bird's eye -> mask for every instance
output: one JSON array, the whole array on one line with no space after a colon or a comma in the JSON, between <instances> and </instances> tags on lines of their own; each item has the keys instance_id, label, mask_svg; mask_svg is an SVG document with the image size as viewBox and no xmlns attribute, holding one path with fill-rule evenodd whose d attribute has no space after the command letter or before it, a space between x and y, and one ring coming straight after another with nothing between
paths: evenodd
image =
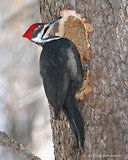
<instances>
[{"instance_id":1,"label":"bird's eye","mask_svg":"<svg viewBox=\"0 0 128 160\"><path fill-rule=\"evenodd\" d=\"M42 29L44 27L42 25L38 25L38 29Z\"/></svg>"}]
</instances>

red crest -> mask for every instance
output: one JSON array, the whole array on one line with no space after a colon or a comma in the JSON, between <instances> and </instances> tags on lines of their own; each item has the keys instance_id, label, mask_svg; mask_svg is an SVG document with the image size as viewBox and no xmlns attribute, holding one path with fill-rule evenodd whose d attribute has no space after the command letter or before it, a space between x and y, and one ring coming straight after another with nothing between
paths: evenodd
<instances>
[{"instance_id":1,"label":"red crest","mask_svg":"<svg viewBox=\"0 0 128 160\"><path fill-rule=\"evenodd\" d=\"M25 38L31 39L34 31L38 26L39 25L44 25L46 23L36 23L32 25L28 28L28 29L23 35L24 39Z\"/></svg>"}]
</instances>

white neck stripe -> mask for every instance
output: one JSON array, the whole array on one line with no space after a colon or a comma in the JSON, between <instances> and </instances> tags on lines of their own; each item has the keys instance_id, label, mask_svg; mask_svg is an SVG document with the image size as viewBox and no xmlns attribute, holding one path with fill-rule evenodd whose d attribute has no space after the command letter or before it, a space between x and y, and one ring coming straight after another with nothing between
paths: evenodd
<instances>
[{"instance_id":1,"label":"white neck stripe","mask_svg":"<svg viewBox=\"0 0 128 160\"><path fill-rule=\"evenodd\" d=\"M60 39L62 37L51 37L50 39L50 37L46 39L45 38L44 42L50 42L51 41Z\"/></svg>"},{"instance_id":2,"label":"white neck stripe","mask_svg":"<svg viewBox=\"0 0 128 160\"><path fill-rule=\"evenodd\" d=\"M33 42L38 43L43 43L50 42L51 41L60 39L62 37L50 37L45 39L41 39L41 38L37 36L37 37L31 39Z\"/></svg>"}]
</instances>

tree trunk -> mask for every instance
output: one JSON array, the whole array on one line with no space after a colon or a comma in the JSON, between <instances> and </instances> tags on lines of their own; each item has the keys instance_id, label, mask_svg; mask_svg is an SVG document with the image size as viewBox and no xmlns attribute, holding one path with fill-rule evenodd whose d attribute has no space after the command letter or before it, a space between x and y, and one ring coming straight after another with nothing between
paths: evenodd
<instances>
[{"instance_id":1,"label":"tree trunk","mask_svg":"<svg viewBox=\"0 0 128 160\"><path fill-rule=\"evenodd\" d=\"M127 115L128 111L127 107L128 105L128 81L127 83L128 75L128 71L127 67L128 59L128 25L128 0L115 0L105 0L59 0L61 1L53 0L40 0L40 7L41 19L45 22L50 20L60 15L60 9L62 13L64 9L68 9L75 10L76 14L80 15L86 18L86 24L88 23L93 29L93 33L86 35L90 45L89 49L86 47L85 60L89 61L89 75L87 75L86 80L89 79L86 87L90 87L93 88L84 93L84 99L79 101L79 108L84 118L85 126L85 150L83 153L81 150L77 151L75 145L75 140L69 127L67 120L63 113L61 113L61 120L56 122L53 118L53 112L50 106L51 118L51 122L55 155L55 160L98 160L100 159L105 160L109 159L110 160L124 160L128 159L128 119ZM82 35L79 38L76 32L81 30L81 28L77 28L78 29L74 34L76 38L81 44L83 43L80 39ZM91 55L87 56L89 50L91 48ZM89 29L86 31L89 32Z\"/></svg>"}]
</instances>

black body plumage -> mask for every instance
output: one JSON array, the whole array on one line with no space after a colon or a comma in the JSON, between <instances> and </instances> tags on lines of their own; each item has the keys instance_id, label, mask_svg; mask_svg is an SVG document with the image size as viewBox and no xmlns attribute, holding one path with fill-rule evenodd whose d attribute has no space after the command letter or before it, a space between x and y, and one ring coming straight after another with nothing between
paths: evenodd
<instances>
[{"instance_id":1,"label":"black body plumage","mask_svg":"<svg viewBox=\"0 0 128 160\"><path fill-rule=\"evenodd\" d=\"M55 119L59 119L61 109L65 114L69 122L71 129L75 136L77 145L77 148L79 148L79 144L78 141L80 137L80 143L83 150L84 148L84 142L85 138L84 131L84 123L80 113L77 106L75 98L75 92L81 87L82 83L82 68L78 51L74 44L69 40L65 38L61 38L56 40L54 40L55 37L49 37L52 38L54 39L53 40L43 44L42 45L43 49L40 58L40 73L42 77L45 91L46 93L47 98L51 106L53 107L55 115Z\"/></svg>"}]
</instances>

